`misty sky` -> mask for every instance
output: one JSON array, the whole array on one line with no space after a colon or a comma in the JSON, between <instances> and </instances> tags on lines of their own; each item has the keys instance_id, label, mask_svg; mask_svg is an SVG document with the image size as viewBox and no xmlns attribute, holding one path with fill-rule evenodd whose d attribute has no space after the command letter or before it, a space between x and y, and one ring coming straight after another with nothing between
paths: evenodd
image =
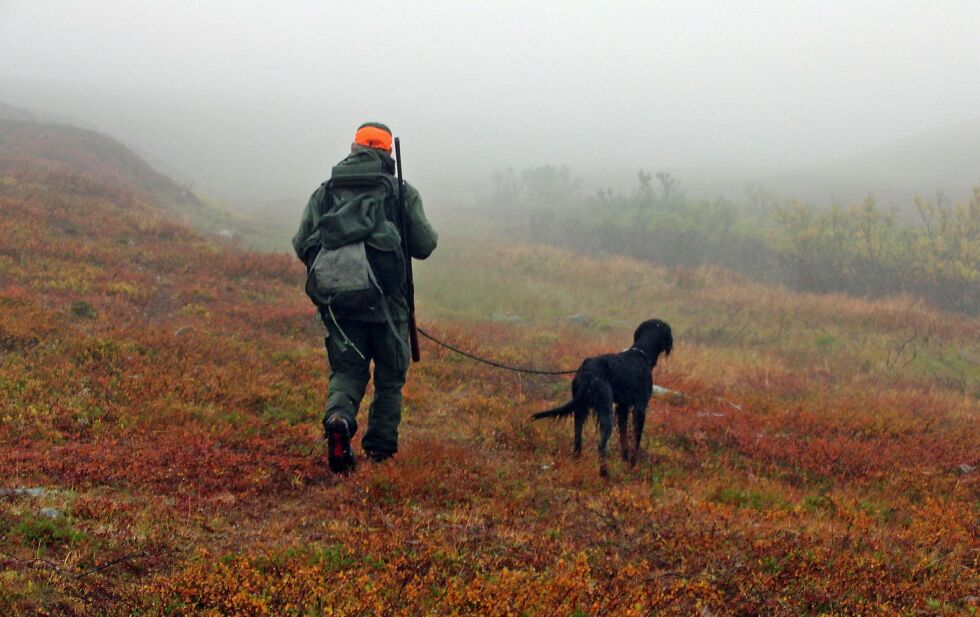
<instances>
[{"instance_id":1,"label":"misty sky","mask_svg":"<svg viewBox=\"0 0 980 617\"><path fill-rule=\"evenodd\" d=\"M309 194L349 145L355 126L365 120L387 121L404 140L407 168L421 189L448 182L445 177L486 178L497 168L566 163L577 169L640 169L715 166L792 168L846 155L900 137L980 116L980 1L789 2L375 2L147 2L0 0L0 101L66 117L121 138L167 172L221 194L269 199Z\"/></svg>"}]
</instances>

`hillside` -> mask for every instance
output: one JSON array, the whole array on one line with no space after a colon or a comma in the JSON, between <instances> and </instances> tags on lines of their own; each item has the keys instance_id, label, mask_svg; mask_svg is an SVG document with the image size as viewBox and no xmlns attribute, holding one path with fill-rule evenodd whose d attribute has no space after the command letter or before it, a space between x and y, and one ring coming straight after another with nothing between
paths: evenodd
<instances>
[{"instance_id":1,"label":"hillside","mask_svg":"<svg viewBox=\"0 0 980 617\"><path fill-rule=\"evenodd\" d=\"M825 172L855 179L862 179L869 184L877 184L887 189L913 191L924 197L933 196L937 190L945 190L947 194L955 198L968 195L973 186L980 186L980 117L972 120L913 135L887 143L828 164L825 168Z\"/></svg>"},{"instance_id":2,"label":"hillside","mask_svg":"<svg viewBox=\"0 0 980 617\"><path fill-rule=\"evenodd\" d=\"M425 343L406 387L402 450L394 460L339 479L327 474L318 423L326 381L321 329L300 289L303 271L291 256L247 252L175 223L137 173L115 182L94 178L37 146L7 154L0 181L0 615L737 615L970 614L976 610L980 367L980 321L901 300L874 302L766 288L718 269L667 269L622 258L586 258L569 252L443 229L442 247L416 270L420 322L437 335L507 363L553 368L575 367L583 356L624 348L637 321L656 315L673 324L675 353L653 373L657 383L689 395L651 404L644 459L634 471L614 461L610 480L598 477L592 426L582 460L571 458L571 424L526 422L529 415L566 398L568 379L520 376L477 364Z\"/></svg>"},{"instance_id":3,"label":"hillside","mask_svg":"<svg viewBox=\"0 0 980 617\"><path fill-rule=\"evenodd\" d=\"M91 130L34 120L28 111L0 105L0 174L35 174L42 170L63 175L75 175L104 184L109 191L125 190L138 195L151 202L170 219L202 231L227 236L245 236L270 245L263 222L258 222L200 197L188 188L157 172L127 147L110 137Z\"/></svg>"},{"instance_id":4,"label":"hillside","mask_svg":"<svg viewBox=\"0 0 980 617\"><path fill-rule=\"evenodd\" d=\"M33 113L25 109L13 106L0 102L0 120L26 122L35 122L36 119Z\"/></svg>"},{"instance_id":5,"label":"hillside","mask_svg":"<svg viewBox=\"0 0 980 617\"><path fill-rule=\"evenodd\" d=\"M20 168L43 168L70 173L83 174L101 179L112 185L147 193L165 205L179 207L202 207L194 195L168 178L156 172L126 147L112 139L96 132L69 126L4 119L0 118L0 173Z\"/></svg>"}]
</instances>

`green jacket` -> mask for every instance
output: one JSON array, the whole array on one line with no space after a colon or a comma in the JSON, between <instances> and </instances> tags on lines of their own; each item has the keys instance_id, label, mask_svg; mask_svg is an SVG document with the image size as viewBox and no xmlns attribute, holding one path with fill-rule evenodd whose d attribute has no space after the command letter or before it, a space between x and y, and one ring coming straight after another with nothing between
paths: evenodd
<instances>
[{"instance_id":1,"label":"green jacket","mask_svg":"<svg viewBox=\"0 0 980 617\"><path fill-rule=\"evenodd\" d=\"M291 241L297 257L309 268L321 244L318 222L323 213L325 188L322 184L314 191L303 212L298 230ZM407 224L409 229L409 250L411 258L426 259L436 247L438 236L425 217L420 196L414 188L406 183ZM393 176L395 171L395 161L384 151L372 148L356 147L344 160L334 167L333 174L383 172ZM392 318L396 321L406 321L408 317L406 290L402 289L399 293L389 292L388 300ZM363 313L342 316L350 319L383 323L384 318L380 308L374 307Z\"/></svg>"}]
</instances>

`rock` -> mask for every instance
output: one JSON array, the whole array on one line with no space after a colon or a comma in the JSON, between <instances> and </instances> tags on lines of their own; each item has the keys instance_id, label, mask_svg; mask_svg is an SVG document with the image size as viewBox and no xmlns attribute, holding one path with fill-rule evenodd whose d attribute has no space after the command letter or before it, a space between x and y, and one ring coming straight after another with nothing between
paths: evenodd
<instances>
[{"instance_id":1,"label":"rock","mask_svg":"<svg viewBox=\"0 0 980 617\"><path fill-rule=\"evenodd\" d=\"M566 318L567 320L582 326L588 326L592 322L591 318L584 314L579 313L579 314L572 315Z\"/></svg>"},{"instance_id":2,"label":"rock","mask_svg":"<svg viewBox=\"0 0 980 617\"><path fill-rule=\"evenodd\" d=\"M507 323L519 323L525 320L521 316L508 314L495 313L491 318L493 321Z\"/></svg>"},{"instance_id":3,"label":"rock","mask_svg":"<svg viewBox=\"0 0 980 617\"><path fill-rule=\"evenodd\" d=\"M964 463L959 465L956 469L961 473L965 475L972 473L976 471L976 467L972 465L966 464L968 463Z\"/></svg>"},{"instance_id":4,"label":"rock","mask_svg":"<svg viewBox=\"0 0 980 617\"><path fill-rule=\"evenodd\" d=\"M7 489L9 488L0 489L0 496L16 495L20 495L32 497L44 497L48 492L44 489L39 487L33 488L19 488Z\"/></svg>"},{"instance_id":5,"label":"rock","mask_svg":"<svg viewBox=\"0 0 980 617\"><path fill-rule=\"evenodd\" d=\"M49 507L46 507L39 510L39 515L53 520L58 518L62 516L62 512L58 509Z\"/></svg>"},{"instance_id":6,"label":"rock","mask_svg":"<svg viewBox=\"0 0 980 617\"><path fill-rule=\"evenodd\" d=\"M663 400L673 405L685 405L688 401L688 397L684 394L680 392L662 387L655 384L653 384L651 393L652 397Z\"/></svg>"}]
</instances>

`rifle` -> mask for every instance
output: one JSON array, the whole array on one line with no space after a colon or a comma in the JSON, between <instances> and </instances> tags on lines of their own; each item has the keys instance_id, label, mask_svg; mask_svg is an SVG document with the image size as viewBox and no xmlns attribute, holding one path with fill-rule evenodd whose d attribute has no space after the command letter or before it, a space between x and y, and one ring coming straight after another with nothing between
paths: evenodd
<instances>
[{"instance_id":1,"label":"rifle","mask_svg":"<svg viewBox=\"0 0 980 617\"><path fill-rule=\"evenodd\" d=\"M409 230L406 196L407 186L402 173L402 159L400 151L400 140L396 137L394 142L399 190L398 204L401 217L402 250L406 260L406 279L411 355L412 361L420 362L420 351L418 333L415 311L414 282L409 239Z\"/></svg>"}]
</instances>

